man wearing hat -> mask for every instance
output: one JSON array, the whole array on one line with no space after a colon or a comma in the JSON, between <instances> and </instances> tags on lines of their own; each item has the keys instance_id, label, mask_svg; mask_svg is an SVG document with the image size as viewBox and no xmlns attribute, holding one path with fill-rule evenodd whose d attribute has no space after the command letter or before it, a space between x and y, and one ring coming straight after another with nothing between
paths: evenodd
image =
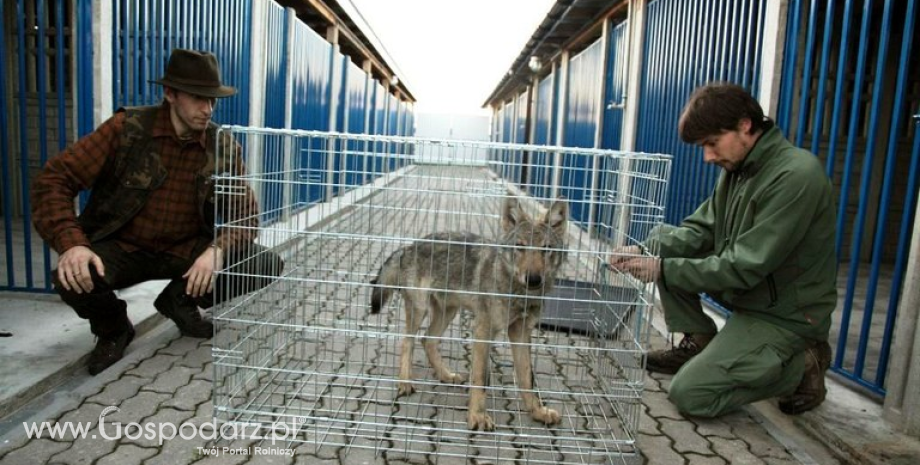
<instances>
[{"instance_id":1,"label":"man wearing hat","mask_svg":"<svg viewBox=\"0 0 920 465\"><path fill-rule=\"evenodd\" d=\"M216 56L206 52L177 49L170 56L164 77L153 82L164 87L164 101L158 106L121 108L98 128L50 160L32 183L32 211L36 230L60 256L53 276L55 291L83 318L88 320L97 341L87 366L93 376L120 360L135 334L123 301L116 296L115 291L149 280L166 279L170 281L153 303L157 310L175 322L183 336L211 338L213 323L202 318L199 309L266 286L283 270L282 258L254 242L259 210L251 189L244 184L219 189L233 194L215 194L212 176L215 172L245 174L238 144L227 134L218 135L211 117L218 99L235 95L236 89L222 84ZM80 191L91 189L90 199L79 217L74 212L74 199ZM221 269L231 271L215 281L214 272ZM214 227L218 223L239 226L232 229Z\"/></svg>"}]
</instances>

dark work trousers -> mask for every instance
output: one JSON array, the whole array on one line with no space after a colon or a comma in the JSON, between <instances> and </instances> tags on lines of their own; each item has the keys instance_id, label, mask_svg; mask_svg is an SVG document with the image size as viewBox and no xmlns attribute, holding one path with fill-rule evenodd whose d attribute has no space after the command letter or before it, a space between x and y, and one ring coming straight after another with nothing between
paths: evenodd
<instances>
[{"instance_id":1,"label":"dark work trousers","mask_svg":"<svg viewBox=\"0 0 920 465\"><path fill-rule=\"evenodd\" d=\"M91 292L79 294L65 289L58 280L57 271L53 272L55 288L64 302L71 306L81 318L89 320L92 333L100 338L115 336L125 330L130 323L127 316L126 303L115 295L115 291L129 287L145 281L167 279L171 280L155 301L155 305L159 311L165 313L178 307L186 307L185 311L197 311L197 307L206 308L241 295L263 288L272 282L283 271L283 260L275 253L255 243L224 251L224 273L219 275L212 293L193 299L185 293L187 279L182 278L197 258L210 244L211 240L202 240L191 259L185 259L164 253L153 253L144 251L126 252L112 239L93 244L90 248L102 259L105 276L100 278L94 266L89 265L94 287Z\"/></svg>"}]
</instances>

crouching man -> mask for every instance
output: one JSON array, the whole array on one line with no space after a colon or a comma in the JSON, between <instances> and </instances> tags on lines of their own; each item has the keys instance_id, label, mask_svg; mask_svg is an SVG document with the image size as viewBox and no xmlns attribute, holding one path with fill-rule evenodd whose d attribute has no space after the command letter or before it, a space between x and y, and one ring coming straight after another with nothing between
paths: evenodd
<instances>
[{"instance_id":1,"label":"crouching man","mask_svg":"<svg viewBox=\"0 0 920 465\"><path fill-rule=\"evenodd\" d=\"M164 86L164 101L159 106L124 108L86 136L50 160L32 183L31 198L34 224L41 237L60 255L53 278L56 292L80 317L88 320L97 341L87 366L93 376L121 359L135 332L126 310L126 302L116 296L115 291L149 280L170 280L153 304L157 310L174 322L185 337L211 338L214 326L198 310L264 287L282 273L283 260L276 254L254 243L259 211L252 190L245 183L215 192L212 178L215 172L245 173L238 144L226 135L217 136L217 126L210 120L218 99L235 95L236 89L222 84L217 59L210 53L177 49L170 56L164 76L153 83ZM81 190L91 190L89 201L79 217L75 214L74 200ZM214 231L216 222L235 226ZM228 269L215 283L215 270Z\"/></svg>"},{"instance_id":2,"label":"crouching man","mask_svg":"<svg viewBox=\"0 0 920 465\"><path fill-rule=\"evenodd\" d=\"M741 87L728 84L712 84L697 89L686 104L678 124L681 140L701 146L705 162L720 166L723 170L711 196L677 227L664 227L643 245L659 252L660 260L646 256L637 246L620 248L611 256L611 266L647 282L657 282L668 330L685 334L677 347L648 353L648 371L674 374L668 397L684 414L707 417L718 416L760 399L779 397L779 409L792 415L815 408L825 399L824 375L830 364L831 352L828 340L832 312L836 305L835 210L832 185L815 155L793 146L764 114L758 102ZM720 332L701 307L700 293L706 293L732 311Z\"/></svg>"}]
</instances>

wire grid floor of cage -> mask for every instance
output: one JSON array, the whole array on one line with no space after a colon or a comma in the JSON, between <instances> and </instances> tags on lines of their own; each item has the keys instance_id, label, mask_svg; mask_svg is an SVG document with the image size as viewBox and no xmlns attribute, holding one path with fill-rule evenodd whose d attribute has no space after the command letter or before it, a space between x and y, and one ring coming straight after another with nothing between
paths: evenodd
<instances>
[{"instance_id":1,"label":"wire grid floor of cage","mask_svg":"<svg viewBox=\"0 0 920 465\"><path fill-rule=\"evenodd\" d=\"M395 297L380 315L369 315L370 279L390 253L414 239L439 230L472 229L486 237L496 236L501 198L508 195L508 187L482 167L414 166L402 177L288 243L285 253L288 266L285 278L215 315L218 331L215 341L215 413L223 421L269 424L296 424L296 434L286 438L289 444L323 454L339 455L353 448L372 449L390 459L475 458L533 464L633 463L640 458L635 444L642 391L642 351L648 332L641 314L649 304L640 291L628 302L610 301L598 293L596 305L615 311L617 331L604 335L537 329L533 336L535 390L545 403L562 414L558 425L546 426L531 420L521 404L508 344L498 340L493 345L487 408L497 425L494 432L476 432L467 430L467 385L439 383L418 349L414 362L414 394L397 398L399 346L405 333L401 299ZM441 353L448 365L459 371L469 371L470 314L463 313L441 338ZM579 237L562 269L562 278L576 283L597 283L605 270L590 267L592 252Z\"/></svg>"}]
</instances>

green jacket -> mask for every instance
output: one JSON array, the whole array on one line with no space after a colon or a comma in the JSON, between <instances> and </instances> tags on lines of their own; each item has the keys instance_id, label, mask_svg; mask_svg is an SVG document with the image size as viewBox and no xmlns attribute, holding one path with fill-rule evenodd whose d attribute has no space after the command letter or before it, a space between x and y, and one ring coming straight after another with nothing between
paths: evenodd
<instances>
[{"instance_id":1,"label":"green jacket","mask_svg":"<svg viewBox=\"0 0 920 465\"><path fill-rule=\"evenodd\" d=\"M766 320L810 339L827 340L832 312L836 306L835 205L832 185L816 156L792 145L775 126L764 131L754 147L735 171L723 172L711 196L679 226L650 238L647 245L658 248L662 260L660 284L690 292L705 292L735 312L742 312Z\"/></svg>"}]
</instances>

